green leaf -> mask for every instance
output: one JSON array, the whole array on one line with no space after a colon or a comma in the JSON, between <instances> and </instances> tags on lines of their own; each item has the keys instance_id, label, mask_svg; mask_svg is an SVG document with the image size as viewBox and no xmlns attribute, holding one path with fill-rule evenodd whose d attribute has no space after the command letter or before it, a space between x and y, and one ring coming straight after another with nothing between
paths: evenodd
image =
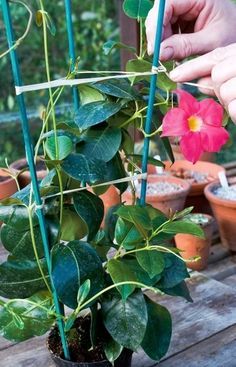
<instances>
[{"instance_id":1,"label":"green leaf","mask_svg":"<svg viewBox=\"0 0 236 367\"><path fill-rule=\"evenodd\" d=\"M123 349L123 347L118 343L111 338L110 339L110 340L106 342L105 346L104 344L104 349L106 357L107 358L109 362L113 363L120 355Z\"/></svg>"},{"instance_id":2,"label":"green leaf","mask_svg":"<svg viewBox=\"0 0 236 367\"><path fill-rule=\"evenodd\" d=\"M11 259L9 259L0 265L0 296L7 298L26 298L31 296L39 291L44 290L46 287L41 273L39 269L36 261ZM47 268L45 260L40 260L40 263L46 278L48 280L49 276L48 275Z\"/></svg>"},{"instance_id":3,"label":"green leaf","mask_svg":"<svg viewBox=\"0 0 236 367\"><path fill-rule=\"evenodd\" d=\"M126 65L126 71L128 72L143 73L147 72L151 72L152 68L152 64L149 62L145 60L139 59L131 59L133 60L129 60ZM131 77L130 80L132 80L132 83L141 81L143 80L150 81L150 76L143 76Z\"/></svg>"},{"instance_id":4,"label":"green leaf","mask_svg":"<svg viewBox=\"0 0 236 367\"><path fill-rule=\"evenodd\" d=\"M50 294L46 291L42 291L35 294L31 297L27 299L21 300L19 299L12 302L4 307L0 306L0 335L5 338L14 342L20 342L26 340L35 336L39 336L45 334L50 328L55 321L55 318L49 314L50 310L52 306L52 299Z\"/></svg>"},{"instance_id":5,"label":"green leaf","mask_svg":"<svg viewBox=\"0 0 236 367\"><path fill-rule=\"evenodd\" d=\"M47 139L45 146L46 152L50 159L53 160L62 160L66 158L73 150L73 143L71 139L67 136L57 136L57 139L58 151L56 155L56 146L55 137L53 136Z\"/></svg>"},{"instance_id":6,"label":"green leaf","mask_svg":"<svg viewBox=\"0 0 236 367\"><path fill-rule=\"evenodd\" d=\"M137 291L129 296L126 301L122 300L118 294L113 294L102 301L102 311L104 323L106 328L114 340L121 345L134 351L136 351L140 345L143 339L145 333L148 317L147 313L147 309L144 297L141 291Z\"/></svg>"},{"instance_id":7,"label":"green leaf","mask_svg":"<svg viewBox=\"0 0 236 367\"><path fill-rule=\"evenodd\" d=\"M91 287L91 283L90 279L87 279L79 288L78 294L77 297L77 301L79 305L83 305L82 304L86 299L90 291Z\"/></svg>"},{"instance_id":8,"label":"green leaf","mask_svg":"<svg viewBox=\"0 0 236 367\"><path fill-rule=\"evenodd\" d=\"M192 206L193 207L186 208L183 210L179 212L176 212L173 217L174 220L179 219L181 219L188 215L193 211L194 207Z\"/></svg>"},{"instance_id":9,"label":"green leaf","mask_svg":"<svg viewBox=\"0 0 236 367\"><path fill-rule=\"evenodd\" d=\"M128 158L131 158L133 162L137 164L141 164L142 162L142 160L143 156L138 154L128 154ZM148 163L155 166L160 167L165 167L164 163L159 160L156 159L151 157L148 157Z\"/></svg>"},{"instance_id":10,"label":"green leaf","mask_svg":"<svg viewBox=\"0 0 236 367\"><path fill-rule=\"evenodd\" d=\"M176 286L184 280L184 279L189 278L189 275L187 270L186 265L183 260L180 259L176 256L172 254L163 254L165 261L166 265L164 270L162 274L161 280L156 284L156 287L160 289L167 288L172 288Z\"/></svg>"},{"instance_id":11,"label":"green leaf","mask_svg":"<svg viewBox=\"0 0 236 367\"><path fill-rule=\"evenodd\" d=\"M145 299L147 307L148 317L148 321L145 335L141 345L144 351L151 359L159 361L168 351L171 339L172 331L172 323L171 316L168 310L164 307L155 303L147 297L145 295Z\"/></svg>"},{"instance_id":12,"label":"green leaf","mask_svg":"<svg viewBox=\"0 0 236 367\"><path fill-rule=\"evenodd\" d=\"M147 272L140 266L136 259L123 259L122 261L124 262L135 275L137 279L138 282L143 284L146 286L153 286L161 279L161 275L159 274L153 278L151 279Z\"/></svg>"},{"instance_id":13,"label":"green leaf","mask_svg":"<svg viewBox=\"0 0 236 367\"><path fill-rule=\"evenodd\" d=\"M137 91L131 87L131 85L128 80L122 79L113 79L106 81L93 84L93 87L97 89L101 92L118 98L122 98L130 100L135 100L133 99L141 98Z\"/></svg>"},{"instance_id":14,"label":"green leaf","mask_svg":"<svg viewBox=\"0 0 236 367\"><path fill-rule=\"evenodd\" d=\"M143 237L143 239L147 238L150 230L152 229L151 219L150 218L147 211L146 211L145 207L141 207L128 205L124 206L123 204L117 211L117 215L122 218L134 224L136 228Z\"/></svg>"},{"instance_id":15,"label":"green leaf","mask_svg":"<svg viewBox=\"0 0 236 367\"><path fill-rule=\"evenodd\" d=\"M153 2L149 0L125 0L123 4L123 9L126 15L130 17L131 18L139 19L140 18L146 18L149 12L152 8L153 6Z\"/></svg>"},{"instance_id":16,"label":"green leaf","mask_svg":"<svg viewBox=\"0 0 236 367\"><path fill-rule=\"evenodd\" d=\"M134 249L137 244L141 244L143 242L143 238L139 231L138 231L133 223L127 221L122 219L123 218L118 218L116 225L115 232L115 238L117 243L122 246L127 250L129 250Z\"/></svg>"},{"instance_id":17,"label":"green leaf","mask_svg":"<svg viewBox=\"0 0 236 367\"><path fill-rule=\"evenodd\" d=\"M79 87L80 105L84 105L89 103L101 101L104 101L105 99L104 95L101 93L96 89L90 86L84 85L80 85Z\"/></svg>"},{"instance_id":18,"label":"green leaf","mask_svg":"<svg viewBox=\"0 0 236 367\"><path fill-rule=\"evenodd\" d=\"M89 233L88 240L93 239L99 229L103 219L104 213L104 206L102 200L97 196L88 191L82 191L73 195L74 206L76 211L79 215L84 221L87 225L88 231Z\"/></svg>"},{"instance_id":19,"label":"green leaf","mask_svg":"<svg viewBox=\"0 0 236 367\"><path fill-rule=\"evenodd\" d=\"M77 152L84 155L88 157L97 157L95 158L106 162L110 161L117 153L120 147L122 135L120 129L108 126L100 128L98 127L89 129L81 136L82 142L77 145Z\"/></svg>"},{"instance_id":20,"label":"green leaf","mask_svg":"<svg viewBox=\"0 0 236 367\"><path fill-rule=\"evenodd\" d=\"M21 232L17 231L12 227L8 225L3 225L1 229L0 235L1 237L1 241L6 250L8 251L15 257L22 259L35 260L35 254L33 248L30 230L23 231ZM44 252L41 234L40 228L35 226L34 230L34 234L37 252L39 258L44 257Z\"/></svg>"},{"instance_id":21,"label":"green leaf","mask_svg":"<svg viewBox=\"0 0 236 367\"><path fill-rule=\"evenodd\" d=\"M115 114L122 108L122 104L117 102L101 101L96 101L98 102L94 102L86 104L81 106L77 112L75 118L75 122L80 129L81 130L85 130L90 127L101 123L106 121L107 119Z\"/></svg>"},{"instance_id":22,"label":"green leaf","mask_svg":"<svg viewBox=\"0 0 236 367\"><path fill-rule=\"evenodd\" d=\"M125 178L127 175L119 153L117 153L113 158L111 161L107 162L107 168L106 177L106 181L110 181L117 180L123 178ZM127 181L123 183L118 183L113 185L120 191L120 195L121 194L127 189L128 185Z\"/></svg>"},{"instance_id":23,"label":"green leaf","mask_svg":"<svg viewBox=\"0 0 236 367\"><path fill-rule=\"evenodd\" d=\"M135 54L136 52L136 51L135 47L129 46L120 42L117 42L110 40L105 43L104 43L103 47L103 51L105 55L109 55L113 49L125 49Z\"/></svg>"},{"instance_id":24,"label":"green leaf","mask_svg":"<svg viewBox=\"0 0 236 367\"><path fill-rule=\"evenodd\" d=\"M7 224L12 227L17 231L23 231L29 229L30 225L29 222L29 218L28 209L24 206L19 205L3 206L0 205L0 221L1 221ZM38 220L36 215L33 211L32 214L33 224L36 225L38 224Z\"/></svg>"},{"instance_id":25,"label":"green leaf","mask_svg":"<svg viewBox=\"0 0 236 367\"><path fill-rule=\"evenodd\" d=\"M76 180L86 183L93 184L99 181L103 181L106 173L106 166L105 162L95 158L88 159L88 158L81 154L71 154L64 160L61 167L66 174Z\"/></svg>"},{"instance_id":26,"label":"green leaf","mask_svg":"<svg viewBox=\"0 0 236 367\"><path fill-rule=\"evenodd\" d=\"M126 263L125 264L122 260L118 260L112 259L108 262L107 267L108 271L115 285L115 283L116 283L128 281L132 281L136 282L137 280L134 273L130 270ZM135 285L129 284L121 286L120 287L119 285L118 290L125 301L129 296L131 294L132 294L135 288Z\"/></svg>"},{"instance_id":27,"label":"green leaf","mask_svg":"<svg viewBox=\"0 0 236 367\"><path fill-rule=\"evenodd\" d=\"M193 302L193 301L190 294L185 281L182 281L182 282L176 285L175 287L171 288L159 288L162 292L171 296L177 296L182 297L188 301L189 302Z\"/></svg>"},{"instance_id":28,"label":"green leaf","mask_svg":"<svg viewBox=\"0 0 236 367\"><path fill-rule=\"evenodd\" d=\"M62 221L61 228L61 239L65 241L69 241L78 240L84 238L88 233L88 227L86 223L83 218L80 217L72 205L68 206L64 206L63 211Z\"/></svg>"},{"instance_id":29,"label":"green leaf","mask_svg":"<svg viewBox=\"0 0 236 367\"><path fill-rule=\"evenodd\" d=\"M187 221L179 221L166 223L166 224L163 228L163 232L172 234L174 235L180 233L191 234L198 237L205 238L205 236L204 232L200 226L192 222L190 222L186 220Z\"/></svg>"},{"instance_id":30,"label":"green leaf","mask_svg":"<svg viewBox=\"0 0 236 367\"><path fill-rule=\"evenodd\" d=\"M164 258L162 253L155 250L152 251L149 250L145 251L136 252L136 257L141 267L149 274L150 278L154 278L157 275L162 273L165 267L165 263Z\"/></svg>"},{"instance_id":31,"label":"green leaf","mask_svg":"<svg viewBox=\"0 0 236 367\"><path fill-rule=\"evenodd\" d=\"M54 247L52 251L52 276L56 290L60 299L64 304L73 309L77 308L78 303L77 298L80 285L89 279L91 282L91 288L88 296L91 297L100 291L104 285L104 272L101 261L95 250L86 242L78 241L73 241L65 245L61 244Z\"/></svg>"},{"instance_id":32,"label":"green leaf","mask_svg":"<svg viewBox=\"0 0 236 367\"><path fill-rule=\"evenodd\" d=\"M122 140L121 149L123 149L126 155L127 155L131 154L134 150L134 143L133 139L130 135L130 134L127 130L123 129L122 130Z\"/></svg>"},{"instance_id":33,"label":"green leaf","mask_svg":"<svg viewBox=\"0 0 236 367\"><path fill-rule=\"evenodd\" d=\"M168 74L161 72L163 73L159 73L157 79L157 87L164 91L169 91L176 90L177 86L177 83L173 82L167 75Z\"/></svg>"},{"instance_id":34,"label":"green leaf","mask_svg":"<svg viewBox=\"0 0 236 367\"><path fill-rule=\"evenodd\" d=\"M69 315L65 322L65 324L64 329L66 333L69 332L72 327L73 327L74 323L78 316L78 312L75 310L74 312Z\"/></svg>"},{"instance_id":35,"label":"green leaf","mask_svg":"<svg viewBox=\"0 0 236 367\"><path fill-rule=\"evenodd\" d=\"M50 15L46 12L45 11L43 16L45 16L46 23L47 27L49 30L52 36L55 36L56 34L56 28L55 24Z\"/></svg>"},{"instance_id":36,"label":"green leaf","mask_svg":"<svg viewBox=\"0 0 236 367\"><path fill-rule=\"evenodd\" d=\"M164 138L161 139L161 140L164 146L166 152L168 156L172 163L176 162L175 161L174 155L173 153L169 139L166 137Z\"/></svg>"}]
</instances>

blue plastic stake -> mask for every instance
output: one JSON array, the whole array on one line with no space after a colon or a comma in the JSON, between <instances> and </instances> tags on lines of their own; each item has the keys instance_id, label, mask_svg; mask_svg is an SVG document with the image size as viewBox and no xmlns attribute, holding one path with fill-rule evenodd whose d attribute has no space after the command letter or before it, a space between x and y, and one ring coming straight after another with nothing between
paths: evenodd
<instances>
[{"instance_id":1,"label":"blue plastic stake","mask_svg":"<svg viewBox=\"0 0 236 367\"><path fill-rule=\"evenodd\" d=\"M71 71L73 71L75 67L76 60L75 47L72 18L71 4L71 0L65 0L66 17L67 27L68 38L69 48L69 54L71 62ZM76 86L75 86L71 89L73 89L73 93L74 107L75 111L77 111L79 107L79 95L78 90Z\"/></svg>"},{"instance_id":2,"label":"blue plastic stake","mask_svg":"<svg viewBox=\"0 0 236 367\"><path fill-rule=\"evenodd\" d=\"M154 53L153 60L153 68L158 67L159 61L161 41L162 39L162 32L164 16L165 8L165 0L160 0L159 7L157 23L157 27L155 39ZM158 74L153 74L151 77L150 89L148 107L146 120L145 127L145 134L151 134L152 122L153 112L155 99L156 89L156 85L158 77ZM146 137L144 140L143 154L142 165L142 172L147 173L148 160L149 152L150 138ZM143 207L145 205L146 201L147 179L142 179L141 190L140 203Z\"/></svg>"},{"instance_id":3,"label":"blue plastic stake","mask_svg":"<svg viewBox=\"0 0 236 367\"><path fill-rule=\"evenodd\" d=\"M60 315L60 305L55 288L54 287L51 275L51 267L49 245L47 235L46 223L45 222L39 188L34 161L34 156L29 127L29 125L24 97L25 95L21 94L17 96L18 105L19 104L22 128L24 138L26 155L29 166L34 194L37 214L39 222L47 265L51 282L52 292L56 313ZM14 36L11 17L9 5L7 0L1 0L2 4L3 19L5 24L7 37L9 48L11 48L14 44ZM18 62L17 52L12 48L10 55L15 86L22 86L22 82L20 70ZM68 346L64 329L64 321L59 317L57 321L63 347L65 358L69 360L70 358Z\"/></svg>"}]
</instances>

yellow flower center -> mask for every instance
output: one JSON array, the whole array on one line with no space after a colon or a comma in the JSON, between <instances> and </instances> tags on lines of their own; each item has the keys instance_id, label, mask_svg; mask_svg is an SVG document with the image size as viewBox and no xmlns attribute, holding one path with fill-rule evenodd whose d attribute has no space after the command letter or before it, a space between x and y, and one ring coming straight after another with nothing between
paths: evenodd
<instances>
[{"instance_id":1,"label":"yellow flower center","mask_svg":"<svg viewBox=\"0 0 236 367\"><path fill-rule=\"evenodd\" d=\"M196 116L190 116L192 117L188 118L188 125L190 130L194 132L200 131L203 123L202 119Z\"/></svg>"}]
</instances>

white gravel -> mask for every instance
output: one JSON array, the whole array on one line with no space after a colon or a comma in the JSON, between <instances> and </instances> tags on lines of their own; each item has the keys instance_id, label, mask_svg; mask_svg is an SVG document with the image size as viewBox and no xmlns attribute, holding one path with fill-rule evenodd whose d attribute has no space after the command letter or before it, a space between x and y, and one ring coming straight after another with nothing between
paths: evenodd
<instances>
[{"instance_id":1,"label":"white gravel","mask_svg":"<svg viewBox=\"0 0 236 367\"><path fill-rule=\"evenodd\" d=\"M234 185L227 188L219 187L213 191L213 194L222 199L236 201L236 185Z\"/></svg>"},{"instance_id":2,"label":"white gravel","mask_svg":"<svg viewBox=\"0 0 236 367\"><path fill-rule=\"evenodd\" d=\"M147 186L147 195L156 195L160 196L169 194L181 191L183 188L181 185L173 183L167 182L169 181L163 181L165 182L148 183ZM141 189L141 185L138 185L136 188L138 194L140 194Z\"/></svg>"}]
</instances>

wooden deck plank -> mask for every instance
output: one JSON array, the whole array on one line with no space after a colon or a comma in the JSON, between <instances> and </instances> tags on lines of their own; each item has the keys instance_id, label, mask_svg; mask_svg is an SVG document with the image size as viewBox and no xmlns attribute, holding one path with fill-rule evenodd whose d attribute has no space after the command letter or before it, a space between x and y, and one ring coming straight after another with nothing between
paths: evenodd
<instances>
[{"instance_id":1,"label":"wooden deck plank","mask_svg":"<svg viewBox=\"0 0 236 367\"><path fill-rule=\"evenodd\" d=\"M216 245L211 246L210 250L210 254L208 263L211 264L215 263L226 258L230 256L230 251L228 250L219 243L215 244Z\"/></svg>"},{"instance_id":2,"label":"wooden deck plank","mask_svg":"<svg viewBox=\"0 0 236 367\"><path fill-rule=\"evenodd\" d=\"M217 334L202 342L197 344L181 353L161 363L157 366L164 367L207 367L221 367L225 366L230 367L236 367L236 342L235 338L236 332L236 325L235 325Z\"/></svg>"},{"instance_id":3,"label":"wooden deck plank","mask_svg":"<svg viewBox=\"0 0 236 367\"><path fill-rule=\"evenodd\" d=\"M222 283L226 284L224 285L228 285L228 286L236 289L236 274L234 274L222 280Z\"/></svg>"},{"instance_id":4,"label":"wooden deck plank","mask_svg":"<svg viewBox=\"0 0 236 367\"><path fill-rule=\"evenodd\" d=\"M207 269L201 272L201 273L207 277L215 279L220 281L227 277L228 277L236 273L236 255L233 255L221 260L221 261L210 264L209 265Z\"/></svg>"},{"instance_id":5,"label":"wooden deck plank","mask_svg":"<svg viewBox=\"0 0 236 367\"><path fill-rule=\"evenodd\" d=\"M194 345L236 323L236 292L232 291L231 288L215 280L206 278L196 272L193 277L189 282L189 286L194 302L193 304L187 303L179 297L173 302L170 297L165 297L159 302L170 310L173 320L173 334L170 349L166 358L174 355ZM134 355L134 367L149 367L155 364L145 355Z\"/></svg>"}]
</instances>

